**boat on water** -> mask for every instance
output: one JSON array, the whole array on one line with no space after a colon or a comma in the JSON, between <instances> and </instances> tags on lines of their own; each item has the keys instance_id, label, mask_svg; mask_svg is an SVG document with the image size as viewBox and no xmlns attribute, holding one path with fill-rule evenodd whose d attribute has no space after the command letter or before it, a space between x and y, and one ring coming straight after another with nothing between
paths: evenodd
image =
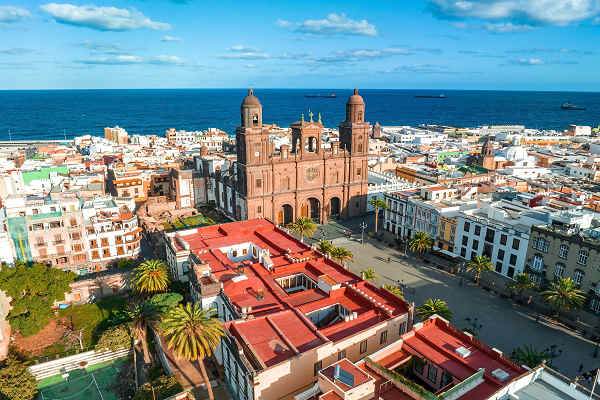
<instances>
[{"instance_id":1,"label":"boat on water","mask_svg":"<svg viewBox=\"0 0 600 400\"><path fill-rule=\"evenodd\" d=\"M415 95L415 98L429 98L442 99L446 98L446 96L445 94L442 94L438 95Z\"/></svg>"},{"instance_id":2,"label":"boat on water","mask_svg":"<svg viewBox=\"0 0 600 400\"><path fill-rule=\"evenodd\" d=\"M308 94L304 95L304 97L309 98L335 98L338 96L334 93L325 95L319 94Z\"/></svg>"},{"instance_id":3,"label":"boat on water","mask_svg":"<svg viewBox=\"0 0 600 400\"><path fill-rule=\"evenodd\" d=\"M574 105L569 101L566 101L568 102L562 104L560 108L563 110L584 110L587 108L583 107Z\"/></svg>"}]
</instances>

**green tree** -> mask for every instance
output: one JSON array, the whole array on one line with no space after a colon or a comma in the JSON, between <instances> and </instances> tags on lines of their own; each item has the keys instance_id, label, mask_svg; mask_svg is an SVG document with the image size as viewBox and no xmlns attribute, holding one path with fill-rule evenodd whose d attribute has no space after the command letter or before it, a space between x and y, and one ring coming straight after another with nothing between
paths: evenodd
<instances>
[{"instance_id":1,"label":"green tree","mask_svg":"<svg viewBox=\"0 0 600 400\"><path fill-rule=\"evenodd\" d=\"M116 351L123 348L127 348L131 347L132 342L131 333L129 327L125 324L115 326L111 327L106 330L101 334L95 347L96 350L103 351L109 350Z\"/></svg>"},{"instance_id":2,"label":"green tree","mask_svg":"<svg viewBox=\"0 0 600 400\"><path fill-rule=\"evenodd\" d=\"M378 231L378 218L380 209L385 210L389 209L387 203L384 199L376 197L374 197L369 200L369 204L373 206L375 209L375 228L374 230L376 234Z\"/></svg>"},{"instance_id":3,"label":"green tree","mask_svg":"<svg viewBox=\"0 0 600 400\"><path fill-rule=\"evenodd\" d=\"M37 383L27 366L10 355L9 357L0 364L0 399L21 400L30 400L34 399L38 391L37 388Z\"/></svg>"},{"instance_id":4,"label":"green tree","mask_svg":"<svg viewBox=\"0 0 600 400\"><path fill-rule=\"evenodd\" d=\"M152 381L147 382L140 386L131 400L163 400L182 392L183 392L183 388L174 376L162 376Z\"/></svg>"},{"instance_id":5,"label":"green tree","mask_svg":"<svg viewBox=\"0 0 600 400\"><path fill-rule=\"evenodd\" d=\"M144 356L144 361L147 365L151 361L147 340L147 328L155 325L159 318L159 310L152 304L148 302L141 302L131 308L126 312L132 321L132 330L135 337L140 343Z\"/></svg>"},{"instance_id":6,"label":"green tree","mask_svg":"<svg viewBox=\"0 0 600 400\"><path fill-rule=\"evenodd\" d=\"M525 273L521 273L514 277L514 282L508 285L508 289L512 292L518 293L519 298L522 298L525 291L533 289L535 287L535 283L531 279L529 275Z\"/></svg>"},{"instance_id":7,"label":"green tree","mask_svg":"<svg viewBox=\"0 0 600 400\"><path fill-rule=\"evenodd\" d=\"M548 352L539 350L534 346L524 345L524 346L515 348L512 353L510 357L512 359L516 362L522 365L525 365L531 368L534 368L541 364L545 360L551 359L551 355Z\"/></svg>"},{"instance_id":8,"label":"green tree","mask_svg":"<svg viewBox=\"0 0 600 400\"><path fill-rule=\"evenodd\" d=\"M323 254L325 255L329 255L334 247L332 243L329 241L323 240L317 243L317 250Z\"/></svg>"},{"instance_id":9,"label":"green tree","mask_svg":"<svg viewBox=\"0 0 600 400\"><path fill-rule=\"evenodd\" d=\"M385 290L386 290L399 297L403 300L405 299L403 293L402 289L397 286L398 285L385 284L381 287Z\"/></svg>"},{"instance_id":10,"label":"green tree","mask_svg":"<svg viewBox=\"0 0 600 400\"><path fill-rule=\"evenodd\" d=\"M480 256L475 256L467 265L467 271L475 273L475 284L478 285L481 277L483 273L491 271L492 267L492 263L488 257L484 255Z\"/></svg>"},{"instance_id":11,"label":"green tree","mask_svg":"<svg viewBox=\"0 0 600 400\"><path fill-rule=\"evenodd\" d=\"M132 279L132 288L138 292L147 295L166 291L170 282L170 277L164 262L159 260L146 260L134 269L134 275Z\"/></svg>"},{"instance_id":12,"label":"green tree","mask_svg":"<svg viewBox=\"0 0 600 400\"><path fill-rule=\"evenodd\" d=\"M203 310L198 303L184 305L180 305L170 310L163 320L162 329L168 340L168 348L174 351L177 356L181 359L190 360L198 360L201 368L201 372L207 388L209 399L214 399L209 379L207 375L204 363L204 359L211 356L220 343L222 335L224 337L223 327L220 321L210 317L209 313Z\"/></svg>"},{"instance_id":13,"label":"green tree","mask_svg":"<svg viewBox=\"0 0 600 400\"><path fill-rule=\"evenodd\" d=\"M440 299L429 299L422 305L417 308L416 313L424 320L436 314L445 319L449 321L451 320L453 315L446 302Z\"/></svg>"},{"instance_id":14,"label":"green tree","mask_svg":"<svg viewBox=\"0 0 600 400\"><path fill-rule=\"evenodd\" d=\"M311 218L305 217L300 217L294 222L288 224L288 228L292 231L300 235L302 242L305 236L312 237L317 228L316 224L315 224Z\"/></svg>"},{"instance_id":15,"label":"green tree","mask_svg":"<svg viewBox=\"0 0 600 400\"><path fill-rule=\"evenodd\" d=\"M37 263L27 267L24 263L18 262L15 267L0 267L0 287L12 300L11 304L12 308L8 316L12 328L19 331L25 337L36 333L42 329L53 316L51 308L55 301L62 301L66 293L70 292L70 284L75 281L76 275L71 272L66 272Z\"/></svg>"},{"instance_id":16,"label":"green tree","mask_svg":"<svg viewBox=\"0 0 600 400\"><path fill-rule=\"evenodd\" d=\"M133 267L134 267L135 263L134 260L127 258L122 258L118 261L117 266L120 269L129 269Z\"/></svg>"},{"instance_id":17,"label":"green tree","mask_svg":"<svg viewBox=\"0 0 600 400\"><path fill-rule=\"evenodd\" d=\"M368 280L372 282L374 282L378 281L379 277L375 272L373 268L367 268L369 269L364 269L360 271L362 276L364 280Z\"/></svg>"},{"instance_id":18,"label":"green tree","mask_svg":"<svg viewBox=\"0 0 600 400\"><path fill-rule=\"evenodd\" d=\"M409 250L416 252L421 256L428 250L431 249L433 242L429 237L427 233L420 232L416 232L413 237L409 242Z\"/></svg>"},{"instance_id":19,"label":"green tree","mask_svg":"<svg viewBox=\"0 0 600 400\"><path fill-rule=\"evenodd\" d=\"M183 300L183 296L179 293L160 293L155 295L148 301L156 307L160 314L164 314L170 309L178 305Z\"/></svg>"},{"instance_id":20,"label":"green tree","mask_svg":"<svg viewBox=\"0 0 600 400\"><path fill-rule=\"evenodd\" d=\"M334 247L331 251L331 257L332 257L340 262L339 263L343 265L344 260L345 261L352 261L353 259L353 253L349 250L343 247Z\"/></svg>"},{"instance_id":21,"label":"green tree","mask_svg":"<svg viewBox=\"0 0 600 400\"><path fill-rule=\"evenodd\" d=\"M550 304L559 316L561 311L567 311L574 308L578 308L582 307L585 297L582 291L578 289L576 283L570 278L559 278L557 282L552 283L551 288L541 293L545 300Z\"/></svg>"}]
</instances>

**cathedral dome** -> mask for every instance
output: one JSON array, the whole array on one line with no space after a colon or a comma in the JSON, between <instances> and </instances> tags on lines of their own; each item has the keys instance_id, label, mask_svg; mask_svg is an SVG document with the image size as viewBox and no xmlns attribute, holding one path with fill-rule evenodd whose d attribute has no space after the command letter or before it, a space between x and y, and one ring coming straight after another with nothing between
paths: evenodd
<instances>
[{"instance_id":1,"label":"cathedral dome","mask_svg":"<svg viewBox=\"0 0 600 400\"><path fill-rule=\"evenodd\" d=\"M506 154L505 157L507 161L517 162L522 161L526 161L528 158L528 154L526 150L526 149L521 146L511 146L506 150Z\"/></svg>"},{"instance_id":2,"label":"cathedral dome","mask_svg":"<svg viewBox=\"0 0 600 400\"><path fill-rule=\"evenodd\" d=\"M248 92L248 96L245 97L242 104L243 106L246 105L260 105L260 102L257 97L255 97L253 93L253 89L249 89Z\"/></svg>"},{"instance_id":3,"label":"cathedral dome","mask_svg":"<svg viewBox=\"0 0 600 400\"><path fill-rule=\"evenodd\" d=\"M358 94L358 89L354 89L354 93L349 99L347 103L347 104L354 105L364 105L364 101L362 97Z\"/></svg>"}]
</instances>

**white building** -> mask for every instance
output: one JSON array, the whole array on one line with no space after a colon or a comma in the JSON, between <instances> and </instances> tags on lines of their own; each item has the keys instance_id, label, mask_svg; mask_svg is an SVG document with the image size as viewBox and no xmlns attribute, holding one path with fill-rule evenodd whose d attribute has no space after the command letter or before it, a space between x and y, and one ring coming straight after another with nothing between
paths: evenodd
<instances>
[{"instance_id":1,"label":"white building","mask_svg":"<svg viewBox=\"0 0 600 400\"><path fill-rule=\"evenodd\" d=\"M592 131L591 126L590 126L569 125L568 130L568 134L574 136L590 136Z\"/></svg>"},{"instance_id":2,"label":"white building","mask_svg":"<svg viewBox=\"0 0 600 400\"><path fill-rule=\"evenodd\" d=\"M84 204L82 210L88 242L89 260L96 264L102 264L122 258L136 257L140 252L141 229L138 225L137 216L131 212L125 207L121 208L108 196L88 200Z\"/></svg>"}]
</instances>

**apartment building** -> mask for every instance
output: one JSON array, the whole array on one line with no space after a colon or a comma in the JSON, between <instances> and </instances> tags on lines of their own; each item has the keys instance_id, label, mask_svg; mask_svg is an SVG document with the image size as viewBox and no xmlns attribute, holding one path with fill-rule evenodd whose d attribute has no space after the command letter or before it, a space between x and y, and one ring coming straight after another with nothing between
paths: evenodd
<instances>
[{"instance_id":1,"label":"apartment building","mask_svg":"<svg viewBox=\"0 0 600 400\"><path fill-rule=\"evenodd\" d=\"M526 271L538 286L543 288L547 287L558 278L571 278L587 296L586 307L595 312L600 314L600 271L598 267L600 263L600 228L590 229L590 224L582 221L579 217L586 214L577 210L563 211L553 219L551 223L547 225L532 226L531 237L527 255Z\"/></svg>"},{"instance_id":2,"label":"apartment building","mask_svg":"<svg viewBox=\"0 0 600 400\"><path fill-rule=\"evenodd\" d=\"M265 219L255 219L164 234L168 264L174 277L184 280L189 278L192 298L206 309L216 309L217 317L225 323L226 335L215 355L218 361L223 365L226 383L234 398L241 400L291 399L315 385L320 370L344 359L355 362L395 341L412 326L413 306L396 296L362 279L295 238Z\"/></svg>"},{"instance_id":3,"label":"apartment building","mask_svg":"<svg viewBox=\"0 0 600 400\"><path fill-rule=\"evenodd\" d=\"M125 207L119 207L113 199L107 196L89 200L83 203L82 212L85 223L85 228L89 260L94 271L99 271L104 269L108 263L123 258L137 257L140 252L141 229L138 225L137 216Z\"/></svg>"},{"instance_id":4,"label":"apartment building","mask_svg":"<svg viewBox=\"0 0 600 400\"><path fill-rule=\"evenodd\" d=\"M34 261L50 265L59 268L76 272L86 268L88 260L87 255L87 249L79 198L74 193L57 193L52 196L10 196L3 202L7 215L7 224L17 259L24 262Z\"/></svg>"},{"instance_id":5,"label":"apartment building","mask_svg":"<svg viewBox=\"0 0 600 400\"><path fill-rule=\"evenodd\" d=\"M175 146L184 146L194 144L196 141L196 137L199 132L193 131L178 130L171 128L165 132L165 136L167 139L168 144Z\"/></svg>"},{"instance_id":6,"label":"apartment building","mask_svg":"<svg viewBox=\"0 0 600 400\"><path fill-rule=\"evenodd\" d=\"M129 137L127 131L119 126L113 127L106 127L104 131L105 133L105 138L110 141L119 144L129 144Z\"/></svg>"},{"instance_id":7,"label":"apartment building","mask_svg":"<svg viewBox=\"0 0 600 400\"><path fill-rule=\"evenodd\" d=\"M480 208L460 212L457 216L457 228L454 252L466 261L470 261L476 256L484 255L490 258L495 272L512 279L516 275L523 272L530 238L530 226L536 222L541 223L546 220L546 216L532 213L528 216L522 215L528 208L502 201L491 204L481 204Z\"/></svg>"}]
</instances>

